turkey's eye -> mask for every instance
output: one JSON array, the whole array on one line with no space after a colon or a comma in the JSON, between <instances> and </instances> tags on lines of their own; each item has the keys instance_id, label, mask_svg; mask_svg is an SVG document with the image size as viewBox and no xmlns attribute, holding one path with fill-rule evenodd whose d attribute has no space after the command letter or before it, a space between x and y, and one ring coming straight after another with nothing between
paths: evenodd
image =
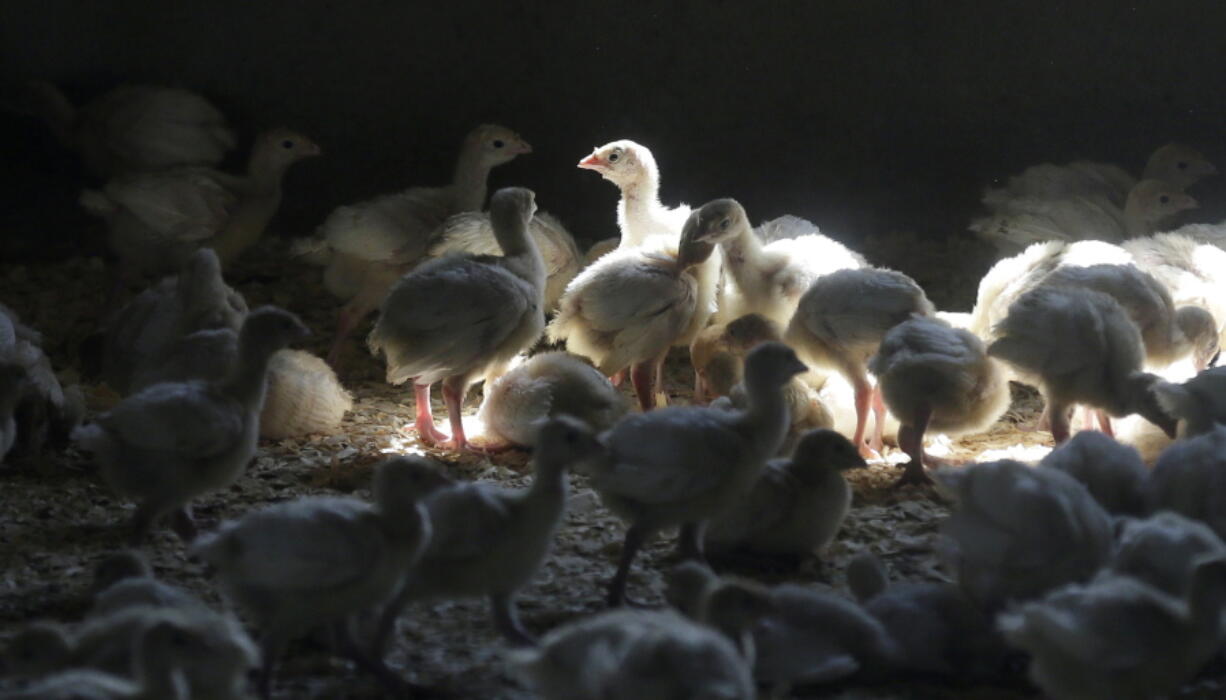
<instances>
[{"instance_id":1,"label":"turkey's eye","mask_svg":"<svg viewBox=\"0 0 1226 700\"><path fill-rule=\"evenodd\" d=\"M614 152L608 156L608 160L610 163L617 162L620 158L620 153Z\"/></svg>"},{"instance_id":2,"label":"turkey's eye","mask_svg":"<svg viewBox=\"0 0 1226 700\"><path fill-rule=\"evenodd\" d=\"M281 142L281 144L284 149L292 149L294 146L294 141L287 139Z\"/></svg>"},{"instance_id":3,"label":"turkey's eye","mask_svg":"<svg viewBox=\"0 0 1226 700\"><path fill-rule=\"evenodd\" d=\"M493 147L497 149L501 148L505 145L503 140L497 139L492 142Z\"/></svg>"},{"instance_id":4,"label":"turkey's eye","mask_svg":"<svg viewBox=\"0 0 1226 700\"><path fill-rule=\"evenodd\" d=\"M1168 195L1162 195L1159 199L1160 203L1165 204L1169 203L1170 199Z\"/></svg>"},{"instance_id":5,"label":"turkey's eye","mask_svg":"<svg viewBox=\"0 0 1226 700\"><path fill-rule=\"evenodd\" d=\"M1177 163L1177 168L1181 170L1186 170L1188 166L1188 163L1182 161Z\"/></svg>"},{"instance_id":6,"label":"turkey's eye","mask_svg":"<svg viewBox=\"0 0 1226 700\"><path fill-rule=\"evenodd\" d=\"M721 230L726 230L729 228L731 221L727 217L720 222L719 226Z\"/></svg>"}]
</instances>

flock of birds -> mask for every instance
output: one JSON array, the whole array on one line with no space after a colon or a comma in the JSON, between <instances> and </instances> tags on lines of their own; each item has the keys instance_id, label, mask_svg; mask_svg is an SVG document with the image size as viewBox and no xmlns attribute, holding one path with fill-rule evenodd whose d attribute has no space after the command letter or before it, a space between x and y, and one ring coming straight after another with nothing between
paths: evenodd
<instances>
[{"instance_id":1,"label":"flock of birds","mask_svg":"<svg viewBox=\"0 0 1226 700\"><path fill-rule=\"evenodd\" d=\"M992 679L1022 653L1032 681L1054 698L1148 698L1174 691L1220 653L1226 572L1226 370L1214 367L1226 322L1226 227L1196 224L1159 232L1196 203L1184 190L1215 170L1199 153L1178 145L1160 147L1137 180L1118 167L1085 162L1029 168L983 198L991 213L971 226L1004 255L984 278L971 313L937 311L917 282L900 272L876 267L805 220L787 215L757 227L735 199L669 207L659 201L660 170L647 147L625 139L599 147L578 163L619 187L619 239L597 243L584 257L560 221L539 210L531 190L510 186L486 196L489 171L533 149L509 128L480 125L464 139L450 185L407 190L336 209L293 253L324 268L323 284L342 301L329 362L339 363L351 333L377 309L367 345L385 360L388 382L413 385L419 440L441 451L531 448L534 480L524 491L453 480L431 458L401 454L376 466L370 498L311 497L270 505L199 534L191 501L235 482L255 453L258 438L334 430L352 400L321 359L288 348L309 333L294 313L274 307L250 309L222 272L259 240L278 206L285 169L321 151L308 137L280 128L257 137L244 175L213 168L236 141L220 112L193 92L155 87L120 87L78 110L49 85L38 85L32 103L106 185L82 194L81 204L106 220L115 261L105 317L91 348L101 377L123 397L111 410L86 418L79 388L61 386L34 330L0 305L0 457L27 458L70 444L91 456L104 483L134 504L132 546L167 520L259 632L256 645L236 619L153 577L138 553L118 552L97 569L94 607L76 628L35 622L18 633L6 651L7 698L246 698L249 669L260 666L255 690L269 697L275 665L293 639L323 628L335 646L397 696L420 692L383 661L404 607L416 601L485 596L512 665L542 698L744 698L785 696L793 686L914 673ZM890 584L880 560L861 554L846 571L855 600L807 587L718 575L705 564L706 551L745 551L792 560L810 556L834 540L852 499L842 472L880 458L889 438L909 457L898 486L940 482L957 500L945 527L956 583ZM515 598L543 563L566 507L570 472L579 473L628 528L604 612L567 623L537 639L519 622ZM1049 430L1057 446L1038 466L1007 459L950 468L924 450L925 436L982 433L1010 408L1010 380L1038 387L1047 405L1035 428ZM627 590L636 554L652 536L675 527L683 563L669 575L668 610L633 605ZM1134 413L1176 440L1149 469L1136 450L1112 438L1112 419ZM674 347L688 348L694 369L694 404L664 407L662 367ZM462 411L469 387L484 381L480 435L468 436ZM435 425L430 393L440 382L450 431ZM1100 427L1071 435L1074 408ZM640 411L632 411L618 387L627 373ZM120 307L125 288L151 279L153 284ZM532 353L545 339L566 350Z\"/></svg>"}]
</instances>

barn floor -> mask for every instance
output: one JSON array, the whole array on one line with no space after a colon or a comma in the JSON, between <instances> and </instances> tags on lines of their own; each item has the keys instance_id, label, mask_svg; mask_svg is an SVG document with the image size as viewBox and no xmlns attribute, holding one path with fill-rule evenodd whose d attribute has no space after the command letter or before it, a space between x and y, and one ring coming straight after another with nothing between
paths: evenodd
<instances>
[{"instance_id":1,"label":"barn floor","mask_svg":"<svg viewBox=\"0 0 1226 700\"><path fill-rule=\"evenodd\" d=\"M112 496L77 453L71 451L38 468L22 465L0 468L0 637L8 637L17 626L34 619L77 620L84 611L91 568L102 556L122 545L131 506ZM263 443L247 474L228 489L199 500L194 509L205 528L265 504L311 494L352 493L365 498L371 465L386 454L423 448L401 428L412 421L412 395L382 382L382 368L356 340L346 351L341 376L357 403L336 435ZM946 579L936 555L939 525L950 509L948 500L933 488L890 490L897 468L884 463L848 473L856 495L853 508L831 550L794 570L738 568L739 572L770 581L797 581L845 592L842 570L852 555L868 548L882 557L895 581ZM504 667L501 646L482 600L412 608L402 619L392 663L410 679L467 698L526 698L530 696ZM613 573L624 530L579 478L574 478L568 515L545 567L519 599L526 627L539 634L569 619L602 609L604 586ZM75 259L65 262L33 266L0 265L0 298L47 337L47 350L68 383L76 381L75 345L91 331L104 283L104 269L97 259ZM273 242L231 275L252 306L272 302L298 312L315 332L307 348L322 355L330 339L334 302L321 288L317 269L284 260L282 243ZM933 260L915 260L915 247L903 239L895 246L863 246L875 263L895 265L917 276L940 306L966 311L972 301L975 284L986 266L950 265L950 258L963 256L963 241L921 248L932 251ZM379 688L366 676L328 657L322 648L304 641L290 650L276 684L276 698L379 697ZM814 690L813 697L898 698L1022 698L1036 695L1020 673L989 686L963 686L925 679L864 687L851 684ZM1006 450L1034 458L1050 444L1047 434L1021 432L1014 426L1039 408L1033 395L1025 395L990 433L952 444L954 458L973 459L987 450ZM214 604L222 604L199 564L185 559L184 544L167 531L154 536L145 549L160 577L193 590ZM527 454L513 451L491 459L435 453L456 477L523 487L530 479ZM672 542L661 537L639 559L630 582L633 595L662 604L663 574L674 560ZM684 404L692 381L683 356L669 361L669 398ZM1187 689L1180 697L1220 697L1222 673ZM86 387L92 409L101 409L116 399L103 386ZM910 265L889 260L891 250L897 251ZM469 407L475 412L480 392L474 390Z\"/></svg>"}]
</instances>

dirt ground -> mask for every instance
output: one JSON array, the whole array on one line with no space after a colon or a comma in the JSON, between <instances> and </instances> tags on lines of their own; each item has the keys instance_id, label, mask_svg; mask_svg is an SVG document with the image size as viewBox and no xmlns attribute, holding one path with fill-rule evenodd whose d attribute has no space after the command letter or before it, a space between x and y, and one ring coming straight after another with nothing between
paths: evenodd
<instances>
[{"instance_id":1,"label":"dirt ground","mask_svg":"<svg viewBox=\"0 0 1226 700\"><path fill-rule=\"evenodd\" d=\"M82 457L71 450L42 468L0 467L0 637L6 638L21 624L35 619L76 620L84 612L91 567L123 542L132 506L109 494ZM366 498L371 465L386 454L424 448L401 429L413 420L412 394L382 381L382 368L356 339L345 351L341 379L356 397L355 407L335 435L263 443L247 473L228 489L198 500L194 510L205 528L265 504L311 494L352 493ZM791 571L772 567L738 571L767 581L796 581L846 593L843 570L850 556L867 549L881 556L894 580L948 580L936 556L939 528L950 502L932 487L890 490L898 469L883 462L848 473L855 492L853 508L830 550ZM484 600L413 607L403 618L391 662L413 681L450 690L462 698L526 698L531 696L508 672ZM548 561L519 599L524 624L538 634L574 617L602 610L604 587L614 571L624 529L580 478L573 478L567 516ZM67 383L77 381L76 344L92 330L104 282L104 268L98 259L76 259L60 263L34 266L0 265L0 299L46 335L48 352ZM299 313L315 332L306 348L322 355L330 339L335 303L320 286L320 270L286 260L282 243L258 251L254 262L238 267L231 276L252 306L272 302ZM283 664L276 687L278 698L379 697L379 689L370 679L305 641L293 648ZM866 249L873 262L890 265L888 250L905 251L910 265L898 265L935 289L934 302L954 310L968 310L975 284L986 265L949 265L961 243L930 247L934 260L925 260L905 238L897 248ZM813 696L857 698L1022 698L1036 695L1020 676L1002 678L997 685L971 687L921 680L864 687L845 685L816 690ZM1039 403L1027 394L990 433L952 443L954 458L973 459L990 449L1037 457L1049 443L1047 434L1019 432L1014 422L1033 415ZM183 543L165 530L144 547L161 578L193 590L215 605L224 604L199 564L186 560ZM446 464L454 476L522 487L530 480L527 454L513 451L491 459L425 451ZM630 589L639 598L662 603L663 574L674 561L672 539L660 538L637 560ZM668 365L668 389L673 402L685 403L692 381L685 358L677 354ZM115 401L104 386L88 385L86 393L94 410ZM1180 697L1217 697L1221 687L1209 679ZM481 392L473 391L468 411L475 411Z\"/></svg>"}]
</instances>

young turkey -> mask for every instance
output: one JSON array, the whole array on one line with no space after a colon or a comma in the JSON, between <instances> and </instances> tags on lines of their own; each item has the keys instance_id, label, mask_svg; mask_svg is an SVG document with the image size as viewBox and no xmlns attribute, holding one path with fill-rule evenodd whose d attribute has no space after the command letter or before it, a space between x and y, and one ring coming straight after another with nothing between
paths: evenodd
<instances>
[{"instance_id":1,"label":"young turkey","mask_svg":"<svg viewBox=\"0 0 1226 700\"><path fill-rule=\"evenodd\" d=\"M821 429L803 434L791 458L772 460L766 465L749 491L728 510L712 519L706 534L706 545L709 550L741 548L764 554L798 559L813 555L833 541L851 505L852 493L842 471L866 466L856 449L846 438L833 430Z\"/></svg>"},{"instance_id":2,"label":"young turkey","mask_svg":"<svg viewBox=\"0 0 1226 700\"><path fill-rule=\"evenodd\" d=\"M1011 459L972 465L962 470L937 472L957 497L957 505L942 529L957 545L956 563L960 586L985 610L996 611L1010 602L1033 599L1058 586L1087 580L1109 560L1113 545L1113 530L1111 518L1080 483L1056 469L1037 469Z\"/></svg>"},{"instance_id":3,"label":"young turkey","mask_svg":"<svg viewBox=\"0 0 1226 700\"><path fill-rule=\"evenodd\" d=\"M1137 179L1116 165L1089 161L1075 161L1062 165L1045 163L1029 167L1018 175L1011 176L1004 187L986 189L982 202L992 211L1007 209L1013 201L1021 198L1060 199L1075 196L1104 196L1117 206L1123 206L1130 190L1137 183ZM1150 156L1139 178L1162 181L1182 190L1204 178L1216 174L1216 167L1196 150L1178 143L1168 143L1158 148Z\"/></svg>"},{"instance_id":4,"label":"young turkey","mask_svg":"<svg viewBox=\"0 0 1226 700\"><path fill-rule=\"evenodd\" d=\"M580 419L597 432L607 430L628 411L626 399L599 371L577 356L564 352L549 352L536 355L487 386L478 416L491 436L507 444L529 447L535 444L537 430L546 419L564 414Z\"/></svg>"},{"instance_id":5,"label":"young turkey","mask_svg":"<svg viewBox=\"0 0 1226 700\"><path fill-rule=\"evenodd\" d=\"M868 369L875 374L886 406L900 421L898 436L899 447L911 458L896 485L932 483L925 470L924 436L928 430L950 435L983 432L1009 408L1010 398L1007 375L997 360L988 356L982 342L972 332L954 328L935 318L915 317L896 325L885 334L876 353L868 362Z\"/></svg>"},{"instance_id":6,"label":"young turkey","mask_svg":"<svg viewBox=\"0 0 1226 700\"><path fill-rule=\"evenodd\" d=\"M1010 363L1021 374L1036 378L1046 400L1053 438L1058 445L1069 438L1069 408L1077 402L1098 409L1100 423L1106 433L1110 428L1110 417L1137 413L1173 436L1176 423L1160 406L1152 391L1161 378L1142 371L1144 355L1141 333L1122 307L1112 297L1097 291L1052 285L1042 285L1025 294L1012 305L1006 318L996 327L997 339L988 347L988 354Z\"/></svg>"},{"instance_id":7,"label":"young turkey","mask_svg":"<svg viewBox=\"0 0 1226 700\"><path fill-rule=\"evenodd\" d=\"M876 456L881 452L885 410L880 391L869 382L867 363L891 328L915 315L931 316L935 310L925 293L914 280L900 272L874 268L841 269L820 277L805 291L784 335L785 342L796 349L800 356L820 369L831 369L840 373L853 385L855 392L856 426L853 441L865 457ZM875 414L874 429L868 445L864 441L870 403Z\"/></svg>"},{"instance_id":8,"label":"young turkey","mask_svg":"<svg viewBox=\"0 0 1226 700\"><path fill-rule=\"evenodd\" d=\"M490 213L503 256L452 255L430 261L401 277L383 302L378 321L367 340L372 353L385 355L388 381L394 384L412 381L416 398L416 428L421 441L461 450L470 448L462 422L461 409L469 384L485 376L500 374L510 360L536 342L544 327L543 294L545 280L542 257L526 227L536 208L533 191L521 188L503 188L492 196ZM442 380L444 397L453 434L449 439L435 428L429 398L430 386Z\"/></svg>"},{"instance_id":9,"label":"young turkey","mask_svg":"<svg viewBox=\"0 0 1226 700\"><path fill-rule=\"evenodd\" d=\"M394 691L403 692L406 684L378 658L372 658L352 637L353 616L394 596L430 541L432 526L420 500L448 481L430 460L396 456L377 466L372 487L372 503L350 498L312 497L269 506L222 525L216 533L206 535L192 545L193 553L215 568L227 593L255 620L262 633L262 668L258 688L265 699L270 695L273 669L290 640L318 625L331 626L345 653Z\"/></svg>"},{"instance_id":10,"label":"young turkey","mask_svg":"<svg viewBox=\"0 0 1226 700\"><path fill-rule=\"evenodd\" d=\"M576 418L562 416L548 420L540 429L534 454L534 481L529 489L509 490L486 483L461 482L441 489L423 501L433 529L432 539L402 590L382 611L374 648L383 650L404 607L410 602L479 597L488 598L496 628L512 645L532 644L534 640L519 621L516 602L517 593L537 574L550 549L568 499L568 469L601 449L593 433Z\"/></svg>"},{"instance_id":11,"label":"young turkey","mask_svg":"<svg viewBox=\"0 0 1226 700\"><path fill-rule=\"evenodd\" d=\"M493 168L512 161L519 155L532 152L532 147L514 131L498 125L480 125L468 133L462 142L450 184L439 187L416 187L335 209L319 227L314 238L300 243L296 250L322 254L322 262L327 265L323 281L330 292L347 302L339 309L336 336L328 356L329 363L335 362L343 342L362 320L379 306L399 277L423 258L429 248L432 233L451 216L459 213L481 211L486 201L488 175Z\"/></svg>"},{"instance_id":12,"label":"young turkey","mask_svg":"<svg viewBox=\"0 0 1226 700\"><path fill-rule=\"evenodd\" d=\"M74 107L61 90L49 83L37 82L30 85L33 111L45 120L63 146L79 153L87 166L95 175L105 178L133 172L153 172L177 166L215 166L235 144L235 137L223 114L205 98L185 89L144 85L131 85L114 88L79 108Z\"/></svg>"},{"instance_id":13,"label":"young turkey","mask_svg":"<svg viewBox=\"0 0 1226 700\"><path fill-rule=\"evenodd\" d=\"M1040 600L1029 602L1001 615L997 623L1009 643L1031 654L1030 678L1051 697L1063 700L1144 700L1168 695L1193 676L1218 652L1221 642L1220 614L1226 601L1226 558L1219 554L1198 558L1187 590L1177 595L1165 593L1131 577L1106 572L1087 584L1076 584L1055 590Z\"/></svg>"},{"instance_id":14,"label":"young turkey","mask_svg":"<svg viewBox=\"0 0 1226 700\"><path fill-rule=\"evenodd\" d=\"M721 246L726 281L717 318L725 322L750 313L758 313L783 327L792 318L802 294L821 276L839 270L867 267L866 259L836 241L818 233L781 238L764 244L751 228L744 208L734 199L718 199L707 203L698 210L701 231L696 239ZM797 219L798 226L808 223ZM810 223L807 229L816 229Z\"/></svg>"},{"instance_id":15,"label":"young turkey","mask_svg":"<svg viewBox=\"0 0 1226 700\"><path fill-rule=\"evenodd\" d=\"M686 221L678 246L652 250L624 245L600 258L572 281L561 300L558 313L547 327L550 340L565 341L568 351L588 358L606 376L616 375L628 368L641 409L648 410L656 405L656 391L662 388L662 366L669 349L676 344L689 345L709 320L714 291L708 284L711 271L706 264L715 248L695 239L700 230L696 213Z\"/></svg>"},{"instance_id":16,"label":"young turkey","mask_svg":"<svg viewBox=\"0 0 1226 700\"><path fill-rule=\"evenodd\" d=\"M545 289L545 308L548 313L554 311L564 290L583 266L578 247L569 231L554 217L538 210L529 223L529 232L533 237L545 263L546 284ZM461 252L482 255L497 255L503 252L498 246L488 212L465 212L449 217L432 235L424 258L431 259L455 252Z\"/></svg>"},{"instance_id":17,"label":"young turkey","mask_svg":"<svg viewBox=\"0 0 1226 700\"><path fill-rule=\"evenodd\" d=\"M630 568L639 549L655 532L679 524L682 555L688 558L702 558L703 531L707 520L720 514L751 488L767 460L774 455L785 437L789 419L781 390L790 378L807 369L787 346L771 342L756 347L747 358L745 379L750 405L745 411L703 407L672 407L628 416L600 437L607 448L605 453L581 465L605 506L629 524L616 574L608 589L609 604L622 605Z\"/></svg>"},{"instance_id":18,"label":"young turkey","mask_svg":"<svg viewBox=\"0 0 1226 700\"><path fill-rule=\"evenodd\" d=\"M234 175L207 168L178 168L111 179L101 190L86 190L80 200L88 211L108 221L108 244L118 259L115 287L148 277L177 273L199 246L214 248L223 264L227 264L258 241L281 204L283 176L291 165L320 153L319 146L305 136L279 127L261 134L253 145L245 174Z\"/></svg>"},{"instance_id":19,"label":"young turkey","mask_svg":"<svg viewBox=\"0 0 1226 700\"><path fill-rule=\"evenodd\" d=\"M1182 212L1197 207L1196 201L1177 186L1157 180L1145 179L1133 186L1122 209L1104 194L1070 195L1058 198L1036 197L1021 197L1010 200L994 214L974 221L970 227L979 237L993 244L1003 255L1012 255L1033 243L1051 240L1098 240L1117 242L1129 238L1151 234Z\"/></svg>"},{"instance_id":20,"label":"young turkey","mask_svg":"<svg viewBox=\"0 0 1226 700\"><path fill-rule=\"evenodd\" d=\"M72 436L80 447L94 456L104 481L116 492L139 503L133 518L133 539L140 540L162 515L174 512L177 532L186 538L194 535L189 503L196 496L228 485L240 474L254 454L258 436L259 416L265 398L267 366L273 353L310 333L293 314L271 307L263 307L248 314L239 336L239 361L221 381L154 384L130 396L89 424L76 429Z\"/></svg>"}]
</instances>

